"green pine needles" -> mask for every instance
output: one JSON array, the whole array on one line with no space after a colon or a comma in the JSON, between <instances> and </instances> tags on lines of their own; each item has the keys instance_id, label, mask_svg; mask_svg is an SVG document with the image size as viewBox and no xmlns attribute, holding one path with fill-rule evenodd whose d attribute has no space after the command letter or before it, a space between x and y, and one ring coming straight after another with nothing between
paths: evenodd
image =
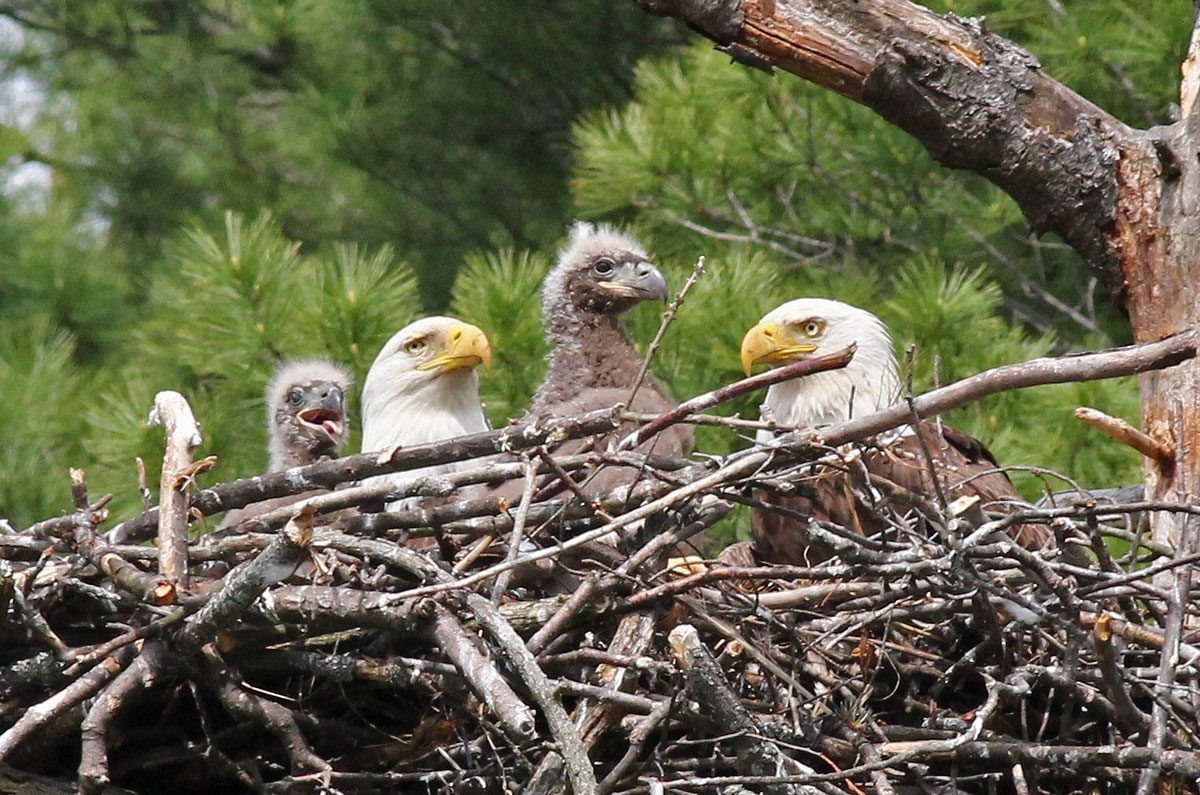
<instances>
[{"instance_id":1,"label":"green pine needles","mask_svg":"<svg viewBox=\"0 0 1200 795\"><path fill-rule=\"evenodd\" d=\"M538 290L572 216L619 223L640 236L677 290L702 254L708 266L658 351L653 372L681 399L740 377L738 349L743 332L779 302L805 295L835 298L869 308L891 326L899 354L914 345L913 387L920 391L1006 362L1126 341L1128 328L1082 261L1059 241L1034 237L1016 205L984 180L939 167L915 142L867 110L825 91L737 66L700 40L684 47L670 24L594 0L565 0L562 14L499 0L492 14L436 3L264 6L237 1L224 5L222 26L163 27L107 2L88 3L69 23L82 37L56 37L53 18L1 60L45 89L48 99L32 121L0 128L0 151L53 172L45 195L12 190L0 196L0 513L20 525L69 509L68 466L87 468L92 495L114 492L116 513L138 508L134 457L144 457L153 484L161 455L161 430L143 427L156 391L175 388L190 399L216 464L203 483L256 473L266 464L263 390L273 368L286 357L324 355L349 367L359 384L385 339L422 313L447 312L481 325L493 340L495 368L481 375L482 394L494 424L521 416L546 366ZM1167 122L1192 15L1183 0L1145 5L1095 0L1032 7L1017 0L940 0L934 10L987 16L988 27L1025 44L1055 76L1132 124ZM1137 481L1138 457L1071 419L1079 404L1136 420L1137 386L1129 379L1033 389L996 396L946 418L986 442L1004 463L1060 471L1088 487ZM699 428L698 449L721 454L748 442L732 431ZM658 327L661 308L643 305L626 319L642 346ZM1020 472L1014 477L1029 498L1063 482ZM755 416L757 395L720 409ZM579 38L579 19L606 20Z\"/></svg>"}]
</instances>

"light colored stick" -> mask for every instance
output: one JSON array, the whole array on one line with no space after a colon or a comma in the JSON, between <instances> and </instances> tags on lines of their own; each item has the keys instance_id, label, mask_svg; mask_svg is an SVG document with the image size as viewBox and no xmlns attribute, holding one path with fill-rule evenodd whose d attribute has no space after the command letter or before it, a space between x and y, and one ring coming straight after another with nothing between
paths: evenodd
<instances>
[{"instance_id":1,"label":"light colored stick","mask_svg":"<svg viewBox=\"0 0 1200 795\"><path fill-rule=\"evenodd\" d=\"M528 457L525 462L525 480L522 495L515 515L506 556L506 561L511 562L519 556L521 546L524 536L525 527L536 484L537 465ZM513 570L509 569L501 573L494 582L491 597L492 604L498 604L507 590Z\"/></svg>"},{"instance_id":2,"label":"light colored stick","mask_svg":"<svg viewBox=\"0 0 1200 795\"><path fill-rule=\"evenodd\" d=\"M575 725L559 700L555 686L541 669L519 635L488 600L477 594L469 594L465 599L476 617L499 646L514 668L519 674L545 716L551 732L562 754L573 795L595 795L598 786L586 748Z\"/></svg>"},{"instance_id":3,"label":"light colored stick","mask_svg":"<svg viewBox=\"0 0 1200 795\"><path fill-rule=\"evenodd\" d=\"M1164 467L1169 466L1174 463L1174 451L1166 444L1139 430L1123 419L1109 415L1096 409L1088 407L1077 407L1074 412L1075 418L1106 434L1115 440L1130 447Z\"/></svg>"},{"instance_id":4,"label":"light colored stick","mask_svg":"<svg viewBox=\"0 0 1200 795\"><path fill-rule=\"evenodd\" d=\"M159 557L159 573L170 582L180 588L187 589L188 550L187 545L188 503L185 477L193 462L194 451L203 441L199 428L187 400L179 392L161 391L157 395L147 425L165 427L166 440L160 484L159 515L157 542Z\"/></svg>"},{"instance_id":5,"label":"light colored stick","mask_svg":"<svg viewBox=\"0 0 1200 795\"><path fill-rule=\"evenodd\" d=\"M1186 119L1191 113L1200 94L1200 13L1194 16L1194 24L1190 39L1187 56L1181 65L1182 80L1180 90L1180 104L1181 118Z\"/></svg>"}]
</instances>

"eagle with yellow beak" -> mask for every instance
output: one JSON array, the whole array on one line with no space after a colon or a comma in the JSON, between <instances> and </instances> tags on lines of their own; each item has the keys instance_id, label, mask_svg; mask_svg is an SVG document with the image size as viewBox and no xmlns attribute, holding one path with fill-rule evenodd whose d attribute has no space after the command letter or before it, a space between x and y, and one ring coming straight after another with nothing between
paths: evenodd
<instances>
[{"instance_id":1,"label":"eagle with yellow beak","mask_svg":"<svg viewBox=\"0 0 1200 795\"><path fill-rule=\"evenodd\" d=\"M984 511L1012 512L1025 502L987 448L979 441L944 424L921 420L916 426L876 436L862 451L861 466L853 463L846 471L829 468L798 478L799 496L762 490L755 496L766 506L753 508L750 519L758 557L767 562L798 565L815 564L829 558L833 552L809 537L807 517L828 521L864 535L875 535L898 523L910 526L923 521L917 513L904 510L902 496L907 493L935 501L938 485L949 502L961 496L977 496ZM882 320L865 310L834 300L804 298L785 303L769 313L744 336L740 354L747 376L754 365L778 366L858 345L852 361L843 369L822 372L771 386L762 407L763 417L789 428L819 427L880 411L900 401L900 381L891 335ZM1047 529L1039 525L1018 525L1009 529L1010 536L1027 548L1041 548L1052 540ZM854 488L854 469L865 470L866 482ZM921 449L922 440L932 459L937 484ZM759 431L759 441L770 441L772 431Z\"/></svg>"},{"instance_id":2,"label":"eagle with yellow beak","mask_svg":"<svg viewBox=\"0 0 1200 795\"><path fill-rule=\"evenodd\" d=\"M362 389L362 452L376 452L438 441L489 429L480 400L476 368L480 365L491 368L491 351L487 336L477 326L447 317L427 317L414 322L397 332L381 349L367 375ZM398 485L423 476L461 470L479 464L468 461L372 478L366 482L388 482Z\"/></svg>"}]
</instances>

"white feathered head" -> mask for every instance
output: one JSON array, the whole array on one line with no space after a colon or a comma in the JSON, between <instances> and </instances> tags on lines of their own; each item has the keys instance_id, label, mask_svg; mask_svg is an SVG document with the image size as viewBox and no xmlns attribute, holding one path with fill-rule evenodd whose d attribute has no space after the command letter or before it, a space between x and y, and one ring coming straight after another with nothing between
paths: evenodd
<instances>
[{"instance_id":1,"label":"white feathered head","mask_svg":"<svg viewBox=\"0 0 1200 795\"><path fill-rule=\"evenodd\" d=\"M410 324L395 334L381 349L367 375L362 392L363 433L362 448L364 452L384 450L394 446L425 443L483 430L487 427L479 397L475 368L481 364L490 369L491 353L488 338L479 327L448 317L427 317Z\"/></svg>"},{"instance_id":2,"label":"white feathered head","mask_svg":"<svg viewBox=\"0 0 1200 795\"><path fill-rule=\"evenodd\" d=\"M884 323L869 311L837 301L815 298L802 298L785 303L765 315L760 322L746 333L741 346L741 359L748 375L754 364L780 365L839 351L853 343L857 345L856 353L847 367L803 377L770 387L764 405L776 421L789 425L823 425L874 412L893 404L899 397L899 380L892 339Z\"/></svg>"}]
</instances>

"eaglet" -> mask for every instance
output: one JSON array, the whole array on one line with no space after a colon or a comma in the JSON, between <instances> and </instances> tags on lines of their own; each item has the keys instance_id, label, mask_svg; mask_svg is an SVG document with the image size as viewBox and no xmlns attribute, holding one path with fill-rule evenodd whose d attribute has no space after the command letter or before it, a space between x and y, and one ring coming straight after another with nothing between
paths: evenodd
<instances>
[{"instance_id":1,"label":"eaglet","mask_svg":"<svg viewBox=\"0 0 1200 795\"><path fill-rule=\"evenodd\" d=\"M678 405L652 376L647 376L630 405L630 394L643 362L619 316L644 300L664 301L669 293L666 282L640 243L629 235L607 226L576 222L554 268L546 276L542 291L545 334L551 347L545 379L535 394L529 414L534 417L569 416L624 403L634 412L663 413ZM682 456L692 451L692 430L679 424L638 449L668 456ZM588 491L596 495L633 481L637 470L606 467L588 483ZM610 441L635 429L630 423L608 438L570 442L557 448L562 455L578 452L588 445L604 450Z\"/></svg>"},{"instance_id":2,"label":"eaglet","mask_svg":"<svg viewBox=\"0 0 1200 795\"><path fill-rule=\"evenodd\" d=\"M286 363L279 368L267 387L265 395L268 423L268 472L275 472L315 463L321 459L338 457L347 437L346 394L352 380L344 369L325 360L308 359ZM263 501L228 513L221 524L221 528L231 527L273 509L288 505L321 492L317 490Z\"/></svg>"}]
</instances>

